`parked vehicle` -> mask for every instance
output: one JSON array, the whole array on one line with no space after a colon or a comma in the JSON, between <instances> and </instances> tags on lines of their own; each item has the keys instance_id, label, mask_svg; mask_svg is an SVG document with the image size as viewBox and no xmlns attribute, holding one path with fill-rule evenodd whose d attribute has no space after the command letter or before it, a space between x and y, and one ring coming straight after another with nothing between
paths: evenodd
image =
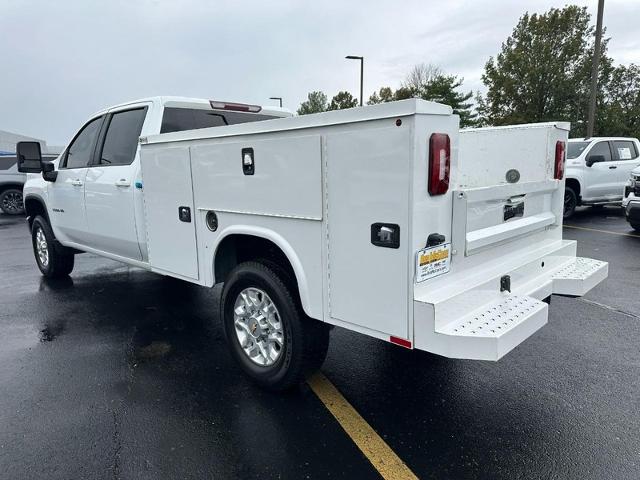
<instances>
[{"instance_id":1,"label":"parked vehicle","mask_svg":"<svg viewBox=\"0 0 640 480\"><path fill-rule=\"evenodd\" d=\"M564 218L569 218L574 212L576 207L580 205L599 206L610 204L619 204L622 200L622 191L631 171L640 164L640 142L634 138L612 137L594 137L582 139L569 139L567 154Z\"/></svg>"},{"instance_id":2,"label":"parked vehicle","mask_svg":"<svg viewBox=\"0 0 640 480\"><path fill-rule=\"evenodd\" d=\"M17 160L15 155L0 155L0 209L4 213L10 215L19 215L24 213L23 198L23 186L26 180L26 174L19 172L17 166ZM46 155L42 157L46 161L51 161L57 157Z\"/></svg>"},{"instance_id":3,"label":"parked vehicle","mask_svg":"<svg viewBox=\"0 0 640 480\"><path fill-rule=\"evenodd\" d=\"M330 327L336 325L399 345L455 358L498 360L548 322L548 300L552 294L579 296L607 277L608 263L576 256L576 241L562 240L563 176L568 123L560 122L458 131L459 119L448 106L415 99L291 118L281 110L266 110L257 106L165 97L143 100L111 108L90 117L55 163L40 162L37 144L18 144L22 170L43 174L30 176L24 191L37 266L47 278L71 273L76 252L87 251L206 287L224 283L220 314L230 350L246 374L265 387L278 390L295 385L320 366L327 351ZM217 127L183 131L187 128L213 125Z\"/></svg>"},{"instance_id":4,"label":"parked vehicle","mask_svg":"<svg viewBox=\"0 0 640 480\"><path fill-rule=\"evenodd\" d=\"M624 199L622 203L622 206L624 210L626 219L636 231L640 232L640 167L636 167L631 173L628 181L624 189Z\"/></svg>"}]
</instances>

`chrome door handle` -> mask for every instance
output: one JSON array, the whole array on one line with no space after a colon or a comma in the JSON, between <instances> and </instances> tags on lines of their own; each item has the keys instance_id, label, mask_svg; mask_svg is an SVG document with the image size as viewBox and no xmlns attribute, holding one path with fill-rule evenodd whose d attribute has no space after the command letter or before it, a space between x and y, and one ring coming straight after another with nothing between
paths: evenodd
<instances>
[{"instance_id":1,"label":"chrome door handle","mask_svg":"<svg viewBox=\"0 0 640 480\"><path fill-rule=\"evenodd\" d=\"M75 179L71 181L71 184L74 186L82 186L83 184L83 182L79 179Z\"/></svg>"},{"instance_id":2,"label":"chrome door handle","mask_svg":"<svg viewBox=\"0 0 640 480\"><path fill-rule=\"evenodd\" d=\"M128 187L131 185L130 181L129 181L125 179L121 179L115 182L115 186L120 187Z\"/></svg>"}]
</instances>

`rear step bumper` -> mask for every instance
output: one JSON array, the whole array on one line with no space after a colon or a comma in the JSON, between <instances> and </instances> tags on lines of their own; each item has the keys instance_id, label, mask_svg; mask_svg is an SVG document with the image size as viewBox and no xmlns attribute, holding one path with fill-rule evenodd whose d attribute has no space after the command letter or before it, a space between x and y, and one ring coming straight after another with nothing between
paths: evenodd
<instances>
[{"instance_id":1,"label":"rear step bumper","mask_svg":"<svg viewBox=\"0 0 640 480\"><path fill-rule=\"evenodd\" d=\"M541 300L552 294L582 296L608 276L608 263L598 260L576 257L557 257L551 257L558 263L551 270L530 278L517 271L512 272L514 277L518 277L523 287L513 293L505 292L500 293L488 302L474 308L464 309L462 300L465 295L473 302L483 295L488 299L492 294L483 284L466 292L430 303L416 300L414 304L414 317L415 347L448 357L483 360L498 360L546 324L548 317L548 304Z\"/></svg>"}]
</instances>

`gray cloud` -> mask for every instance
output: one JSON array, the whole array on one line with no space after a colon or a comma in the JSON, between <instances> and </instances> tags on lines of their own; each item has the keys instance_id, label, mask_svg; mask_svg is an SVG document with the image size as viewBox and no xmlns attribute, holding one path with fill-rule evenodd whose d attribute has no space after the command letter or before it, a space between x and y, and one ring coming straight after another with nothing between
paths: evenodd
<instances>
[{"instance_id":1,"label":"gray cloud","mask_svg":"<svg viewBox=\"0 0 640 480\"><path fill-rule=\"evenodd\" d=\"M0 62L0 128L44 138L51 144L64 144L84 119L94 111L125 100L159 94L180 95L268 104L270 96L283 96L287 108L295 109L310 90L320 89L331 95L342 89L358 94L358 64L343 59L346 54L365 55L365 97L382 85L397 86L411 66L422 61L438 64L447 72L465 76L465 89L483 89L480 77L487 58L496 54L524 10L541 12L558 3L548 0L461 1L351 2L328 0L322 2L270 1L133 1L113 0L108 2L69 0L61 2L0 0ZM610 42L610 54L620 63L640 62L640 38L635 27L640 14L640 2L633 0L606 0L605 21ZM596 0L575 2L588 5L593 13Z\"/></svg>"}]
</instances>

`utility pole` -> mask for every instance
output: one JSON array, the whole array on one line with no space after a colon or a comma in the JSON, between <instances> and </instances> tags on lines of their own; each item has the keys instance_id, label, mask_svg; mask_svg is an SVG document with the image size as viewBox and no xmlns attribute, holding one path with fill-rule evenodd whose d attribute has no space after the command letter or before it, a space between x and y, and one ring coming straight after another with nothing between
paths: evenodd
<instances>
[{"instance_id":1,"label":"utility pole","mask_svg":"<svg viewBox=\"0 0 640 480\"><path fill-rule=\"evenodd\" d=\"M282 109L283 104L282 103L282 97L270 97L271 100L277 100L279 101L279 105Z\"/></svg>"},{"instance_id":2,"label":"utility pole","mask_svg":"<svg viewBox=\"0 0 640 480\"><path fill-rule=\"evenodd\" d=\"M360 60L360 103L359 101L360 106L363 106L363 69L364 57L360 56L349 55L344 58L349 59L356 60Z\"/></svg>"},{"instance_id":3,"label":"utility pole","mask_svg":"<svg viewBox=\"0 0 640 480\"><path fill-rule=\"evenodd\" d=\"M591 80L590 95L588 113L587 128L586 137L592 137L594 133L595 115L597 95L598 77L601 47L602 27L603 20L604 0L598 0L598 7L596 28L593 61L592 65Z\"/></svg>"}]
</instances>

